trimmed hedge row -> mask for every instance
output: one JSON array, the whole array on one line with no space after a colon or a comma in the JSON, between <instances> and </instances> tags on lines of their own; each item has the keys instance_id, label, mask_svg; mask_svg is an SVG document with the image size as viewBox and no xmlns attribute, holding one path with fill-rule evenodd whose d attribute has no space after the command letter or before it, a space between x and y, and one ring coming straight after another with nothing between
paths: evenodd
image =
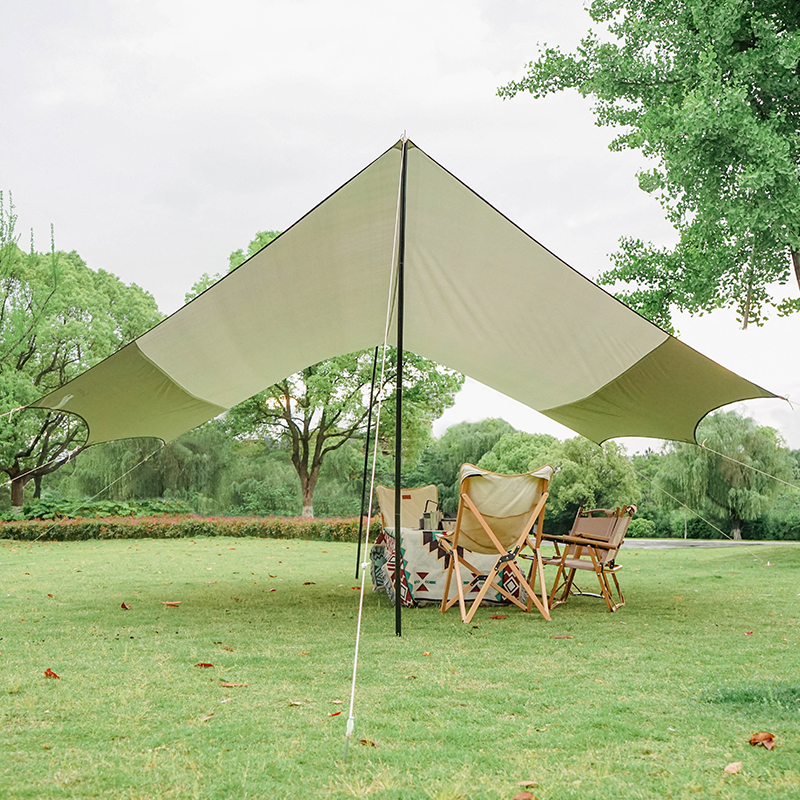
<instances>
[{"instance_id":1,"label":"trimmed hedge row","mask_svg":"<svg viewBox=\"0 0 800 800\"><path fill-rule=\"evenodd\" d=\"M93 539L137 539L146 538L161 539L221 536L356 542L358 538L359 519L313 519L282 517L201 517L197 515L172 516L85 518L53 520L24 520L0 523L0 539L60 541L77 541ZM370 527L372 539L380 530L379 518L374 518Z\"/></svg>"}]
</instances>

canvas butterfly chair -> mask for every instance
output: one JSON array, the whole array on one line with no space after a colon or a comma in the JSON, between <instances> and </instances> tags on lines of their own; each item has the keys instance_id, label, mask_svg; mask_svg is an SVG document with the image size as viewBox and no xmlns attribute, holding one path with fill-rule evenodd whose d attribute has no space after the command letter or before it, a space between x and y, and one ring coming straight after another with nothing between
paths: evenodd
<instances>
[{"instance_id":1,"label":"canvas butterfly chair","mask_svg":"<svg viewBox=\"0 0 800 800\"><path fill-rule=\"evenodd\" d=\"M438 507L438 490L436 485L431 484L423 487L407 489L401 489L400 521L402 528L419 528L421 519L426 510L431 511ZM395 489L376 484L375 490L381 517L382 528L393 530L395 525Z\"/></svg>"},{"instance_id":2,"label":"canvas butterfly chair","mask_svg":"<svg viewBox=\"0 0 800 800\"><path fill-rule=\"evenodd\" d=\"M516 475L499 475L465 463L460 472L460 497L455 529L450 538L450 554L441 609L442 614L458 602L463 622L469 623L490 590L526 611L531 611L534 604L545 619L550 619L547 595L543 580L543 567L539 552L547 491L554 470L549 465L535 472ZM541 598L537 597L529 578L524 576L515 559L524 547L533 550L531 575L536 568L541 588ZM477 569L470 562L470 554L491 554L497 556L494 565L488 573ZM509 570L525 594L525 604L501 584L503 570ZM465 594L477 587L478 593L468 608ZM450 586L455 572L456 591L450 598ZM467 581L466 593L463 579L466 571Z\"/></svg>"},{"instance_id":3,"label":"canvas butterfly chair","mask_svg":"<svg viewBox=\"0 0 800 800\"><path fill-rule=\"evenodd\" d=\"M609 611L615 611L626 603L616 576L622 566L614 562L624 541L630 520L637 510L635 504L613 509L579 510L569 535L546 537L555 544L556 556L543 558L544 564L557 565L558 569L549 599L550 609L565 603L571 595L601 597L606 601ZM595 572L600 586L600 594L581 590L575 583L575 577L578 570ZM616 599L613 595L609 578L613 581L616 592Z\"/></svg>"}]
</instances>

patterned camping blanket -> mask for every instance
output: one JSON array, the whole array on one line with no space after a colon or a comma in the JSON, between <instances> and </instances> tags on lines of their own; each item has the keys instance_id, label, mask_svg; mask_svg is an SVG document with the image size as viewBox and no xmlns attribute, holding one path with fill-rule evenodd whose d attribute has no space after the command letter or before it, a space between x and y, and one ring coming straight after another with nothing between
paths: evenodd
<instances>
[{"instance_id":1,"label":"patterned camping blanket","mask_svg":"<svg viewBox=\"0 0 800 800\"><path fill-rule=\"evenodd\" d=\"M450 557L438 539L436 532L402 528L401 533L402 560L401 589L401 601L403 606L410 607L429 604L439 604L443 598L446 573ZM392 530L384 530L377 538L371 550L371 574L374 592L385 591L394 605L395 601L395 540ZM512 572L506 568L500 575L499 585L516 596L524 598L524 593ZM469 553L468 558L473 565L485 573L489 572L495 564L497 556ZM508 603L498 592L491 591L486 595L485 602ZM473 575L462 565L461 576L465 589ZM476 586L464 594L467 600L476 596L480 587ZM450 589L451 597L455 596L457 590L453 579Z\"/></svg>"}]
</instances>

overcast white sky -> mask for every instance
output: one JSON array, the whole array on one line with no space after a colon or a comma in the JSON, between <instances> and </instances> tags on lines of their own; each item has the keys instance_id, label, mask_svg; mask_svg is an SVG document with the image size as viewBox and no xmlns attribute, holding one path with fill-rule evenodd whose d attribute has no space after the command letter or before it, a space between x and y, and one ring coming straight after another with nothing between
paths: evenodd
<instances>
[{"instance_id":1,"label":"overcast white sky","mask_svg":"<svg viewBox=\"0 0 800 800\"><path fill-rule=\"evenodd\" d=\"M573 93L537 101L526 95L507 102L496 97L496 88L521 75L540 43L574 46L589 23L579 0L407 0L400 5L372 0L232 0L222 3L199 0L137 0L136 4L103 0L30 0L4 4L0 33L0 189L13 192L24 247L33 227L38 249L47 249L52 222L58 249L77 250L93 269L103 268L152 292L163 312L174 312L200 274L225 271L229 252L245 245L257 230L286 228L406 133L419 146L552 251L590 278L605 268L620 236L633 235L665 245L673 235L656 203L636 187L635 171L643 163L636 153L609 153L610 130L595 127L589 103ZM795 353L800 320L773 320L763 329L738 330L731 314L718 313L680 322L681 339L715 360L778 394L800 399ZM571 431L471 381L435 428L437 434L454 422L502 415L519 428L571 436ZM762 400L743 405L761 423L776 426L793 448L800 448L800 418L787 402ZM639 440L620 440L633 450L645 444Z\"/></svg>"}]
</instances>

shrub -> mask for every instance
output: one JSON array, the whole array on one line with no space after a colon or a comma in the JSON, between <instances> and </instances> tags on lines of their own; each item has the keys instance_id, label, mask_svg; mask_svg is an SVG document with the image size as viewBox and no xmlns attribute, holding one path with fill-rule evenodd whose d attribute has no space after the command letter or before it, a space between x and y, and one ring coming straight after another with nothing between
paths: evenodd
<instances>
[{"instance_id":1,"label":"shrub","mask_svg":"<svg viewBox=\"0 0 800 800\"><path fill-rule=\"evenodd\" d=\"M185 501L174 499L163 499L159 498L139 500L118 501L108 500L99 501L79 500L72 500L56 497L46 497L23 506L21 517L16 515L11 511L0 513L0 521L36 520L53 520L71 518L146 516L165 514L191 514L193 510Z\"/></svg>"},{"instance_id":2,"label":"shrub","mask_svg":"<svg viewBox=\"0 0 800 800\"><path fill-rule=\"evenodd\" d=\"M634 538L655 538L657 535L657 530L655 522L651 519L634 517L629 524L627 536Z\"/></svg>"},{"instance_id":3,"label":"shrub","mask_svg":"<svg viewBox=\"0 0 800 800\"><path fill-rule=\"evenodd\" d=\"M164 516L118 517L47 520L22 520L0 523L0 538L28 541L43 539L50 541L75 541L92 539L191 538L199 536L222 536L355 542L358 538L359 519L263 517L201 517L196 515ZM377 517L372 520L370 527L372 539L380 530L380 523Z\"/></svg>"}]
</instances>

